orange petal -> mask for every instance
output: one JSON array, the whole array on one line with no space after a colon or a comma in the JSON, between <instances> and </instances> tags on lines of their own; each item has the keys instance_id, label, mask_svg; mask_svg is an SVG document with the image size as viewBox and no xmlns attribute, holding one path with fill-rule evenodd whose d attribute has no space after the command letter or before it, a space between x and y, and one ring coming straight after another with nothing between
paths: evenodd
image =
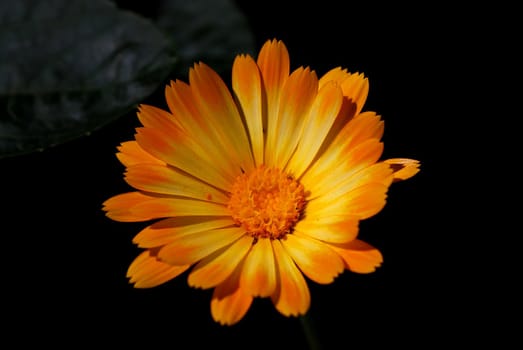
<instances>
[{"instance_id":1,"label":"orange petal","mask_svg":"<svg viewBox=\"0 0 523 350\"><path fill-rule=\"evenodd\" d=\"M141 104L138 108L137 116L143 126L157 129L169 131L173 129L180 129L180 125L177 121L172 114L157 107L144 104Z\"/></svg>"},{"instance_id":2,"label":"orange petal","mask_svg":"<svg viewBox=\"0 0 523 350\"><path fill-rule=\"evenodd\" d=\"M157 164L136 164L138 165L129 166L125 174L125 180L132 186L140 190L162 194L182 196L197 199L211 201L219 203L227 203L229 199L223 192L219 191L203 182L191 177L175 168Z\"/></svg>"},{"instance_id":3,"label":"orange petal","mask_svg":"<svg viewBox=\"0 0 523 350\"><path fill-rule=\"evenodd\" d=\"M280 105L280 96L281 90L290 73L290 63L288 51L286 47L282 41L270 40L264 44L259 53L257 61L261 73L266 94L267 112L267 130L268 134L276 135L278 112Z\"/></svg>"},{"instance_id":4,"label":"orange petal","mask_svg":"<svg viewBox=\"0 0 523 350\"><path fill-rule=\"evenodd\" d=\"M253 246L246 258L241 275L240 282L241 287L248 293L253 296L267 297L273 293L276 287L276 272L274 256L271 241L270 239L260 238Z\"/></svg>"},{"instance_id":5,"label":"orange petal","mask_svg":"<svg viewBox=\"0 0 523 350\"><path fill-rule=\"evenodd\" d=\"M263 164L264 160L264 136L263 127L264 123L263 118L263 101L264 95L262 91L262 84L260 72L254 60L250 56L238 55L234 62L232 72L232 86L240 105L245 118L249 134L256 166Z\"/></svg>"},{"instance_id":6,"label":"orange petal","mask_svg":"<svg viewBox=\"0 0 523 350\"><path fill-rule=\"evenodd\" d=\"M232 325L237 323L245 316L251 305L253 300L252 296L239 287L240 265L227 280L222 283L215 288L213 294L211 301L211 313L214 320L223 325Z\"/></svg>"},{"instance_id":7,"label":"orange petal","mask_svg":"<svg viewBox=\"0 0 523 350\"><path fill-rule=\"evenodd\" d=\"M317 94L318 88L318 82L316 73L308 68L304 68L300 67L292 73L286 81L281 91L277 120L269 120L267 138L265 161L268 166L274 166L282 168L287 163L295 149L300 138L305 120L304 116L307 116ZM274 126L270 123L276 123Z\"/></svg>"},{"instance_id":8,"label":"orange petal","mask_svg":"<svg viewBox=\"0 0 523 350\"><path fill-rule=\"evenodd\" d=\"M357 106L356 114L360 113L366 101L368 95L369 89L369 83L367 78L363 74L356 73L352 74L340 84L344 95L349 99L355 102Z\"/></svg>"},{"instance_id":9,"label":"orange petal","mask_svg":"<svg viewBox=\"0 0 523 350\"><path fill-rule=\"evenodd\" d=\"M288 234L281 242L286 251L305 275L313 281L322 284L328 284L333 282L334 278L344 271L344 262L336 252L330 249L328 245L309 237L292 234Z\"/></svg>"},{"instance_id":10,"label":"orange petal","mask_svg":"<svg viewBox=\"0 0 523 350\"><path fill-rule=\"evenodd\" d=\"M203 259L194 267L188 277L188 282L190 286L202 288L206 289L214 287L221 283L231 275L234 270L245 257L252 245L253 238L246 235L239 239L230 246L219 250Z\"/></svg>"},{"instance_id":11,"label":"orange petal","mask_svg":"<svg viewBox=\"0 0 523 350\"><path fill-rule=\"evenodd\" d=\"M196 106L195 98L191 87L187 84L178 80L165 87L165 95L167 103L177 122L183 130L191 139L196 140L203 150L205 150L206 159L211 160L220 172L224 174L224 177L234 180L240 171L240 165L233 160L230 156L230 150L226 149L221 141L215 137L212 123L209 123L208 118L202 115Z\"/></svg>"},{"instance_id":12,"label":"orange petal","mask_svg":"<svg viewBox=\"0 0 523 350\"><path fill-rule=\"evenodd\" d=\"M304 277L282 245L279 240L273 240L273 248L276 260L278 275L278 289L271 297L273 303L278 311L285 316L296 316L305 314L308 310L310 306L310 294L308 286Z\"/></svg>"},{"instance_id":13,"label":"orange petal","mask_svg":"<svg viewBox=\"0 0 523 350\"><path fill-rule=\"evenodd\" d=\"M343 244L333 244L332 248L342 257L345 262L347 269L357 273L370 273L375 271L383 262L383 257L379 250L367 243L357 239L351 242Z\"/></svg>"},{"instance_id":14,"label":"orange petal","mask_svg":"<svg viewBox=\"0 0 523 350\"><path fill-rule=\"evenodd\" d=\"M131 215L151 219L171 217L182 216L229 216L230 214L226 207L217 203L171 197L149 197L150 199L139 203L130 208Z\"/></svg>"},{"instance_id":15,"label":"orange petal","mask_svg":"<svg viewBox=\"0 0 523 350\"><path fill-rule=\"evenodd\" d=\"M403 158L392 158L384 161L386 163L390 165L393 170L394 181L406 180L412 177L420 171L419 167L420 165L419 161L413 159Z\"/></svg>"},{"instance_id":16,"label":"orange petal","mask_svg":"<svg viewBox=\"0 0 523 350\"><path fill-rule=\"evenodd\" d=\"M143 248L151 248L165 245L171 242L178 237L185 235L221 228L234 225L233 219L229 218L217 219L212 217L191 216L187 217L175 217L161 220L150 225L137 234L133 239L133 243L134 243Z\"/></svg>"},{"instance_id":17,"label":"orange petal","mask_svg":"<svg viewBox=\"0 0 523 350\"><path fill-rule=\"evenodd\" d=\"M340 131L330 146L332 153L336 150L343 153L371 139L381 140L384 130L384 123L380 116L373 112L364 112L351 119Z\"/></svg>"},{"instance_id":18,"label":"orange petal","mask_svg":"<svg viewBox=\"0 0 523 350\"><path fill-rule=\"evenodd\" d=\"M231 244L245 234L245 230L240 227L234 227L230 228L222 228L178 237L170 243L160 249L158 256L161 260L173 265L181 265L192 264L218 250L226 246Z\"/></svg>"},{"instance_id":19,"label":"orange petal","mask_svg":"<svg viewBox=\"0 0 523 350\"><path fill-rule=\"evenodd\" d=\"M106 215L113 220L124 222L131 222L146 221L154 218L149 215L142 215L139 213L134 213L130 210L135 206L142 203L147 202L154 198L139 192L128 192L111 197L103 203L103 210L106 211Z\"/></svg>"},{"instance_id":20,"label":"orange petal","mask_svg":"<svg viewBox=\"0 0 523 350\"><path fill-rule=\"evenodd\" d=\"M324 141L317 154L315 159L319 158L331 145L338 137L341 132L351 120L355 118L356 108L356 104L352 101L343 96L342 100L342 104L336 117L327 135L325 136Z\"/></svg>"},{"instance_id":21,"label":"orange petal","mask_svg":"<svg viewBox=\"0 0 523 350\"><path fill-rule=\"evenodd\" d=\"M192 91L190 85L180 80L172 81L166 86L164 92L167 104L174 118L184 131L194 138L208 130L205 125L203 117L199 112L195 105Z\"/></svg>"},{"instance_id":22,"label":"orange petal","mask_svg":"<svg viewBox=\"0 0 523 350\"><path fill-rule=\"evenodd\" d=\"M196 154L197 158L213 166L215 165L215 159L209 157L207 153L200 145L201 135L192 136L187 133L179 122L180 118L175 119L173 115L156 107L145 105L141 105L139 108L138 116L145 128L136 129L141 135L143 130L147 133L151 130L156 130L160 131L164 138L164 142L176 143L178 147L182 145L191 149Z\"/></svg>"},{"instance_id":23,"label":"orange petal","mask_svg":"<svg viewBox=\"0 0 523 350\"><path fill-rule=\"evenodd\" d=\"M133 283L135 288L149 288L157 286L166 282L178 276L188 269L191 265L177 266L173 266L158 260L151 250L146 250L139 255L130 265L127 272L127 277L130 278L130 283Z\"/></svg>"},{"instance_id":24,"label":"orange petal","mask_svg":"<svg viewBox=\"0 0 523 350\"><path fill-rule=\"evenodd\" d=\"M349 145L357 145L371 138L380 139L383 137L384 129L384 122L379 114L378 116L375 112L366 111L354 117L340 133L336 142L342 145L349 143Z\"/></svg>"},{"instance_id":25,"label":"orange petal","mask_svg":"<svg viewBox=\"0 0 523 350\"><path fill-rule=\"evenodd\" d=\"M318 167L319 163L315 163L300 181L311 193L311 199L330 193L332 194L332 189L336 188L353 177L357 176L361 172L378 161L382 154L383 150L383 144L376 139L369 139L364 142L351 149L343 153L338 153L336 158L333 154L329 168L322 164ZM332 157L328 154L325 154L326 157ZM389 170L388 175L392 174Z\"/></svg>"},{"instance_id":26,"label":"orange petal","mask_svg":"<svg viewBox=\"0 0 523 350\"><path fill-rule=\"evenodd\" d=\"M357 236L359 229L359 218L355 216L344 215L316 216L306 215L304 219L300 220L294 227L295 232L322 241L334 243L344 243L353 240Z\"/></svg>"},{"instance_id":27,"label":"orange petal","mask_svg":"<svg viewBox=\"0 0 523 350\"><path fill-rule=\"evenodd\" d=\"M225 84L218 74L208 66L202 63L198 63L194 67L189 73L190 84L193 92L194 100L198 109L201 114L206 116L206 121L212 125L212 129L216 136L229 152L229 156L246 172L254 168L254 163L246 131L242 122L239 112L230 92Z\"/></svg>"},{"instance_id":28,"label":"orange petal","mask_svg":"<svg viewBox=\"0 0 523 350\"><path fill-rule=\"evenodd\" d=\"M334 182L331 185L330 191L324 188L320 189L311 196L311 202L318 201L319 203L334 202L340 200L359 187L364 186L370 183L380 183L388 188L392 182L392 172L390 168L387 164L382 162L373 164L353 173L343 174L344 173L339 174L340 181ZM321 191L321 195L316 195Z\"/></svg>"},{"instance_id":29,"label":"orange petal","mask_svg":"<svg viewBox=\"0 0 523 350\"><path fill-rule=\"evenodd\" d=\"M308 168L326 137L338 114L342 105L342 97L341 90L337 84L333 83L325 84L320 90L312 106L308 117L305 123L303 132L299 139L299 143L295 153L287 167L288 170L294 177L299 178L305 170Z\"/></svg>"},{"instance_id":30,"label":"orange petal","mask_svg":"<svg viewBox=\"0 0 523 350\"><path fill-rule=\"evenodd\" d=\"M378 213L386 205L386 194L389 187L379 183L368 183L352 190L341 197L332 198L327 196L318 198L307 203L307 212L314 216L331 215L350 215L359 217L361 219L365 219Z\"/></svg>"},{"instance_id":31,"label":"orange petal","mask_svg":"<svg viewBox=\"0 0 523 350\"><path fill-rule=\"evenodd\" d=\"M213 162L205 160L206 155L197 142L188 137L182 130L178 130L167 133L163 130L150 128L137 128L136 139L139 145L145 150L161 160L188 173L193 176L219 188L224 189L228 189L232 184L232 180L224 177L223 174L214 167Z\"/></svg>"},{"instance_id":32,"label":"orange petal","mask_svg":"<svg viewBox=\"0 0 523 350\"><path fill-rule=\"evenodd\" d=\"M136 141L128 141L120 144L117 148L119 152L116 155L122 164L127 167L132 165L144 163L145 164L166 164L149 153L145 151L140 147Z\"/></svg>"},{"instance_id":33,"label":"orange petal","mask_svg":"<svg viewBox=\"0 0 523 350\"><path fill-rule=\"evenodd\" d=\"M367 78L365 78L363 74L357 73L348 73L346 69L342 69L338 67L331 70L321 77L320 82L320 87L331 81L335 81L342 87L343 95L356 103L357 107L356 115L360 113L368 96L369 88L369 83Z\"/></svg>"},{"instance_id":34,"label":"orange petal","mask_svg":"<svg viewBox=\"0 0 523 350\"><path fill-rule=\"evenodd\" d=\"M362 144L372 139L375 144L380 140L383 133L383 122L375 113L369 112L365 112L355 117L341 129L340 133L334 137L334 139L314 164L305 174L302 178L313 178L320 179L331 172L333 168L332 164L336 163L345 165L347 154L354 151L357 147L363 148Z\"/></svg>"}]
</instances>

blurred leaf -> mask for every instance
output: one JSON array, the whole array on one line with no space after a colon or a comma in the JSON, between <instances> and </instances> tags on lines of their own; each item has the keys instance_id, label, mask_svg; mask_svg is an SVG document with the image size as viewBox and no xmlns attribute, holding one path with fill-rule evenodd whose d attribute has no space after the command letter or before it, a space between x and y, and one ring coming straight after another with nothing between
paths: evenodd
<instances>
[{"instance_id":1,"label":"blurred leaf","mask_svg":"<svg viewBox=\"0 0 523 350\"><path fill-rule=\"evenodd\" d=\"M135 14L117 8L112 2L100 0L48 0L42 1L18 0L3 2L0 6L0 158L40 150L76 138L100 127L135 107L141 100L153 93L173 69L175 62L172 42L151 22Z\"/></svg>"},{"instance_id":2,"label":"blurred leaf","mask_svg":"<svg viewBox=\"0 0 523 350\"><path fill-rule=\"evenodd\" d=\"M255 43L254 36L243 13L238 9L233 0L160 0L157 22L158 26L163 29L171 35L176 46L179 61L174 73L177 78L186 79L189 67L195 62L201 61L210 66L225 78L225 74L230 73L233 60L237 54L244 53L253 55L255 51Z\"/></svg>"}]
</instances>

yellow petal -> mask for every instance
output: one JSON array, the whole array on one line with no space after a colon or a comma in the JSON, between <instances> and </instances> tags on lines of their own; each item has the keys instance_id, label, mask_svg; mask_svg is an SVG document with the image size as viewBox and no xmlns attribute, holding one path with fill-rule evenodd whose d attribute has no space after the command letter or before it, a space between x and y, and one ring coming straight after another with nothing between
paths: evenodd
<instances>
[{"instance_id":1,"label":"yellow petal","mask_svg":"<svg viewBox=\"0 0 523 350\"><path fill-rule=\"evenodd\" d=\"M282 245L279 240L273 240L273 248L276 259L278 278L278 289L271 297L273 303L278 311L285 316L296 316L305 314L308 310L310 306L310 294L308 286L304 277Z\"/></svg>"},{"instance_id":2,"label":"yellow petal","mask_svg":"<svg viewBox=\"0 0 523 350\"><path fill-rule=\"evenodd\" d=\"M182 130L174 130L169 133L159 129L147 128L137 128L136 139L139 145L145 150L161 160L188 173L193 176L214 186L223 189L228 189L232 184L231 179L224 178L223 174L214 167L213 163L206 161L201 155L205 153L197 143L186 135Z\"/></svg>"},{"instance_id":3,"label":"yellow petal","mask_svg":"<svg viewBox=\"0 0 523 350\"><path fill-rule=\"evenodd\" d=\"M312 106L307 119L305 123L303 132L299 140L298 146L287 168L289 173L296 178L300 177L304 171L308 168L326 137L338 114L342 105L342 97L341 90L337 84L332 82L324 85L320 90Z\"/></svg>"},{"instance_id":4,"label":"yellow petal","mask_svg":"<svg viewBox=\"0 0 523 350\"><path fill-rule=\"evenodd\" d=\"M225 281L217 286L214 290L211 302L211 313L214 320L223 325L231 325L235 324L241 320L247 312L251 305L253 300L252 296L239 287L239 280L241 268L241 264L235 270L231 276Z\"/></svg>"},{"instance_id":5,"label":"yellow petal","mask_svg":"<svg viewBox=\"0 0 523 350\"><path fill-rule=\"evenodd\" d=\"M215 137L212 123L208 122L206 116L202 115L196 106L194 95L190 85L178 80L165 87L165 95L169 108L173 114L174 118L183 130L191 139L196 140L201 147L205 152L206 160L212 161L214 166L222 173L225 178L234 180L240 171L240 164L234 162L234 159L230 155L230 150L226 149L221 141Z\"/></svg>"},{"instance_id":6,"label":"yellow petal","mask_svg":"<svg viewBox=\"0 0 523 350\"><path fill-rule=\"evenodd\" d=\"M375 271L383 262L383 257L379 250L367 243L357 239L353 241L345 244L335 244L331 246L344 260L347 268L352 271L358 273L370 273Z\"/></svg>"},{"instance_id":7,"label":"yellow petal","mask_svg":"<svg viewBox=\"0 0 523 350\"><path fill-rule=\"evenodd\" d=\"M165 245L171 242L178 237L186 235L235 225L231 218L223 218L217 219L212 217L192 216L187 217L176 217L161 220L150 225L138 233L133 239L133 243L134 243L143 248L151 248Z\"/></svg>"},{"instance_id":8,"label":"yellow petal","mask_svg":"<svg viewBox=\"0 0 523 350\"><path fill-rule=\"evenodd\" d=\"M130 213L138 217L142 217L152 219L182 216L229 216L230 214L226 207L217 203L171 197L150 197L150 199L141 202L135 205L130 208Z\"/></svg>"},{"instance_id":9,"label":"yellow petal","mask_svg":"<svg viewBox=\"0 0 523 350\"><path fill-rule=\"evenodd\" d=\"M259 53L257 61L261 73L266 94L267 112L267 134L277 135L277 125L278 112L280 105L280 96L281 90L290 73L290 63L288 51L286 47L282 41L270 40L264 44Z\"/></svg>"},{"instance_id":10,"label":"yellow petal","mask_svg":"<svg viewBox=\"0 0 523 350\"><path fill-rule=\"evenodd\" d=\"M157 286L166 282L178 276L188 269L191 265L179 266L173 266L158 260L151 250L146 250L139 255L130 265L127 272L127 277L130 278L130 283L133 283L135 288L149 288Z\"/></svg>"},{"instance_id":11,"label":"yellow petal","mask_svg":"<svg viewBox=\"0 0 523 350\"><path fill-rule=\"evenodd\" d=\"M384 161L385 163L390 165L393 170L394 181L406 180L412 177L420 171L419 167L420 165L419 161L413 159L403 158L392 158Z\"/></svg>"},{"instance_id":12,"label":"yellow petal","mask_svg":"<svg viewBox=\"0 0 523 350\"><path fill-rule=\"evenodd\" d=\"M300 138L305 120L317 94L318 88L318 82L316 74L308 68L300 67L292 73L286 81L281 91L280 104L276 120L268 120L268 129L265 159L267 165L282 168L286 165L297 145ZM277 125L270 125L274 122Z\"/></svg>"},{"instance_id":13,"label":"yellow petal","mask_svg":"<svg viewBox=\"0 0 523 350\"><path fill-rule=\"evenodd\" d=\"M132 165L139 164L164 164L166 163L154 157L149 153L145 151L140 147L136 141L128 141L122 143L117 147L118 151L116 155L122 164L127 167Z\"/></svg>"},{"instance_id":14,"label":"yellow petal","mask_svg":"<svg viewBox=\"0 0 523 350\"><path fill-rule=\"evenodd\" d=\"M342 87L343 95L355 102L357 107L356 114L360 113L368 96L369 88L368 79L363 76L365 75L358 73L348 73L346 69L342 69L338 67L331 70L321 77L320 82L320 87L331 81L335 81Z\"/></svg>"},{"instance_id":15,"label":"yellow petal","mask_svg":"<svg viewBox=\"0 0 523 350\"><path fill-rule=\"evenodd\" d=\"M294 234L289 234L281 242L286 251L305 275L313 281L322 284L328 284L333 282L335 277L339 275L344 269L344 265L343 261L338 254L334 251L326 244L312 238L305 236L301 236Z\"/></svg>"},{"instance_id":16,"label":"yellow petal","mask_svg":"<svg viewBox=\"0 0 523 350\"><path fill-rule=\"evenodd\" d=\"M248 293L253 296L267 297L273 293L276 287L276 272L275 263L271 240L270 239L260 238L253 246L246 258L241 275L240 282L241 287Z\"/></svg>"},{"instance_id":17,"label":"yellow petal","mask_svg":"<svg viewBox=\"0 0 523 350\"><path fill-rule=\"evenodd\" d=\"M263 121L263 102L264 94L262 90L262 85L261 76L258 67L254 61L250 56L242 55L238 55L234 62L232 72L232 86L241 107L247 126L253 151L256 167L264 163L264 139L263 126L267 123Z\"/></svg>"},{"instance_id":18,"label":"yellow petal","mask_svg":"<svg viewBox=\"0 0 523 350\"><path fill-rule=\"evenodd\" d=\"M155 197L148 196L140 192L129 192L114 196L105 201L102 208L106 213L107 216L113 220L124 222L131 222L146 221L154 218L149 215L142 215L139 213L134 213L130 210L135 206L142 203L147 202Z\"/></svg>"},{"instance_id":19,"label":"yellow petal","mask_svg":"<svg viewBox=\"0 0 523 350\"><path fill-rule=\"evenodd\" d=\"M242 261L252 245L253 238L247 235L245 235L239 239L230 246L219 250L203 259L194 267L188 277L188 282L190 286L197 287L205 289L214 287L221 283L231 275L234 270L240 263Z\"/></svg>"},{"instance_id":20,"label":"yellow petal","mask_svg":"<svg viewBox=\"0 0 523 350\"><path fill-rule=\"evenodd\" d=\"M334 243L344 243L355 239L359 230L359 218L355 216L345 215L313 216L307 214L304 219L300 220L294 227L295 232L322 241Z\"/></svg>"},{"instance_id":21,"label":"yellow petal","mask_svg":"<svg viewBox=\"0 0 523 350\"><path fill-rule=\"evenodd\" d=\"M230 93L225 84L218 74L205 64L199 63L194 66L189 73L190 84L192 89L196 106L202 115L205 115L207 123L210 123L216 136L229 152L229 156L245 171L253 170L254 166L254 162L247 135L237 108Z\"/></svg>"},{"instance_id":22,"label":"yellow petal","mask_svg":"<svg viewBox=\"0 0 523 350\"><path fill-rule=\"evenodd\" d=\"M223 192L219 191L203 182L180 171L175 168L157 164L136 164L138 165L129 166L125 174L125 180L133 187L143 191L180 196L226 204L229 199Z\"/></svg>"},{"instance_id":23,"label":"yellow petal","mask_svg":"<svg viewBox=\"0 0 523 350\"><path fill-rule=\"evenodd\" d=\"M158 256L161 260L173 265L180 265L193 264L214 252L226 246L231 244L245 234L245 230L240 227L234 227L230 228L222 228L178 237L170 243L160 249Z\"/></svg>"}]
</instances>

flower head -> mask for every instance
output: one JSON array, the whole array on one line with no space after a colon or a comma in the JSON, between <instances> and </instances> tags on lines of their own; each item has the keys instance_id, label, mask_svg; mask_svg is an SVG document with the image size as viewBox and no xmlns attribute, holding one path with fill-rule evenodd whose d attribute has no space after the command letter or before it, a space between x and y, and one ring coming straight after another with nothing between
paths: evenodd
<instances>
[{"instance_id":1,"label":"flower head","mask_svg":"<svg viewBox=\"0 0 523 350\"><path fill-rule=\"evenodd\" d=\"M382 255L377 249L357 238L359 221L375 215L384 207L389 186L396 180L408 179L419 171L419 162L405 157L381 161L383 122L377 113L362 110L370 86L363 75L336 67L319 78L312 69L301 67L291 72L288 51L281 41L269 40L261 49L256 61L248 55L237 55L232 68L232 93L216 72L203 63L196 63L189 71L189 83L174 81L164 90L169 112L146 104L139 107L138 117L143 127L137 128L135 140L121 143L116 156L126 168L125 179L136 191L116 195L104 202L103 208L110 219L126 222L154 221L135 236L133 242L145 250L129 265L128 276L136 288L150 288L164 283L188 271L188 285L199 288L214 288L211 303L212 318L222 324L233 324L241 320L256 297L270 297L277 311L286 316L305 314L310 306L309 281L327 285L346 269L358 273L372 273L382 262Z\"/></svg>"}]
</instances>

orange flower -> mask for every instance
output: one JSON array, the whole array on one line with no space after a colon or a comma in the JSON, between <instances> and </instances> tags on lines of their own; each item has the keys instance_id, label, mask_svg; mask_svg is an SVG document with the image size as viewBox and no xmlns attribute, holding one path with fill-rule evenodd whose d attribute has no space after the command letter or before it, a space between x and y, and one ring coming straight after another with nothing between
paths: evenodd
<instances>
[{"instance_id":1,"label":"orange flower","mask_svg":"<svg viewBox=\"0 0 523 350\"><path fill-rule=\"evenodd\" d=\"M276 309L285 316L305 315L311 304L307 279L320 284L329 284L346 269L358 273L372 273L382 262L382 255L377 249L357 238L359 221L377 214L385 206L387 190L393 181L410 178L419 171L419 161L403 158L381 161L383 122L375 112L361 112L369 90L368 80L361 74L352 74L341 68L334 68L319 79L314 71L301 67L291 72L288 51L281 41L271 40L263 46L256 61L248 55L237 55L232 68L232 95L218 74L203 63L195 64L189 74L189 84L179 81L172 82L164 91L170 112L148 105L139 106L138 117L143 126L137 129L136 140L121 143L117 155L126 168L125 180L138 191L117 195L104 202L103 207L110 219L126 222L157 220L136 235L133 242L145 250L129 266L128 276L136 288L149 288L165 283L188 270L188 285L199 288L214 288L211 304L212 316L218 323L232 325L243 318L255 297L270 297Z\"/></svg>"}]
</instances>

